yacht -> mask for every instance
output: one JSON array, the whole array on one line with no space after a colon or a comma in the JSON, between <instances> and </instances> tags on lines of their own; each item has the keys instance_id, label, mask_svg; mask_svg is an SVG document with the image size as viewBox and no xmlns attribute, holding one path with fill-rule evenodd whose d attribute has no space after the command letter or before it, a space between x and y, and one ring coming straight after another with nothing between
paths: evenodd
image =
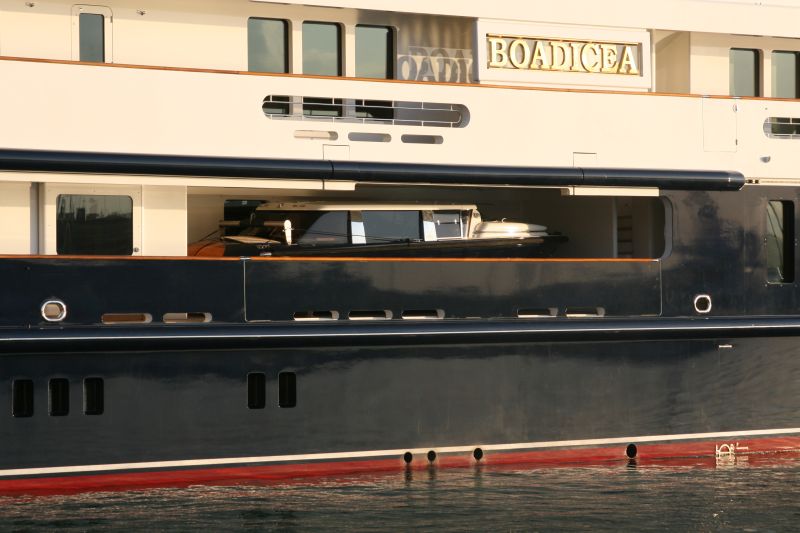
<instances>
[{"instance_id":1,"label":"yacht","mask_svg":"<svg viewBox=\"0 0 800 533\"><path fill-rule=\"evenodd\" d=\"M684 456L731 462L762 454L800 451L800 289L797 278L797 173L800 136L800 6L794 0L709 0L517 2L315 0L314 4L252 0L103 0L101 6L54 0L0 0L0 380L0 493L13 494L252 481L384 470L534 463L643 463ZM339 230L312 233L300 213L338 220Z\"/></svg>"}]
</instances>

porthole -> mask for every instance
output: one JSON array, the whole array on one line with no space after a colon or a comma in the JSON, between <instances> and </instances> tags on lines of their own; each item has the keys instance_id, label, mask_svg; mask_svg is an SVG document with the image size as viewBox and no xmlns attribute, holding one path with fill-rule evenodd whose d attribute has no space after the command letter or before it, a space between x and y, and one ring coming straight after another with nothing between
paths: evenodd
<instances>
[{"instance_id":1,"label":"porthole","mask_svg":"<svg viewBox=\"0 0 800 533\"><path fill-rule=\"evenodd\" d=\"M67 306L63 301L56 299L52 299L44 302L41 306L40 312L43 319L48 322L61 322L67 317Z\"/></svg>"},{"instance_id":2,"label":"porthole","mask_svg":"<svg viewBox=\"0 0 800 533\"><path fill-rule=\"evenodd\" d=\"M711 311L712 307L712 301L710 296L706 294L699 294L695 296L693 303L695 311L700 314L707 314Z\"/></svg>"}]
</instances>

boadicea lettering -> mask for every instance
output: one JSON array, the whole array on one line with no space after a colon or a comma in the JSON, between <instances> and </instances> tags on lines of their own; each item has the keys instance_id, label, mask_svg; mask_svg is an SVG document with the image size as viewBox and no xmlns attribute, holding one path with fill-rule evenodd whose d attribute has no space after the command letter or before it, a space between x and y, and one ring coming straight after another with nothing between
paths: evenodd
<instances>
[{"instance_id":1,"label":"boadicea lettering","mask_svg":"<svg viewBox=\"0 0 800 533\"><path fill-rule=\"evenodd\" d=\"M594 73L626 75L640 75L639 58L640 44L545 39L539 38L494 36L487 35L489 49L488 68L498 68L528 70Z\"/></svg>"}]
</instances>

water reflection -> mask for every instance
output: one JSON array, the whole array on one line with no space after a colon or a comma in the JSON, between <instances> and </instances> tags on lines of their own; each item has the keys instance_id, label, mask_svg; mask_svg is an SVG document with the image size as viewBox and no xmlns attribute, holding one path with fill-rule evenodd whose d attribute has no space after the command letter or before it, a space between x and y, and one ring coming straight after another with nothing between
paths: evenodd
<instances>
[{"instance_id":1,"label":"water reflection","mask_svg":"<svg viewBox=\"0 0 800 533\"><path fill-rule=\"evenodd\" d=\"M519 530L566 528L637 529L673 528L711 530L727 528L790 529L800 516L799 457L751 457L746 461L732 461L722 464L696 458L677 465L670 462L644 464L633 462L604 466L551 468L487 467L441 470L430 467L388 474L268 484L160 489L141 491L0 499L0 529L137 529L184 530L205 528L214 530L263 529L294 530L347 529L358 531L428 529L460 531L492 529Z\"/></svg>"}]
</instances>

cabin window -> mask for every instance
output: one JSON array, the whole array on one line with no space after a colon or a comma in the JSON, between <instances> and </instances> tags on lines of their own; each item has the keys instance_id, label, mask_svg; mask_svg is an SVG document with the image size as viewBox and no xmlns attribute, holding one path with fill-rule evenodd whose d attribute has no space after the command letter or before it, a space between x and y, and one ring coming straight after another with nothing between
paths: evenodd
<instances>
[{"instance_id":1,"label":"cabin window","mask_svg":"<svg viewBox=\"0 0 800 533\"><path fill-rule=\"evenodd\" d=\"M250 373L247 375L248 393L248 409L264 409L266 405L266 375L263 373Z\"/></svg>"},{"instance_id":2,"label":"cabin window","mask_svg":"<svg viewBox=\"0 0 800 533\"><path fill-rule=\"evenodd\" d=\"M401 211L397 210L391 211L363 211L362 214L366 239L366 244L374 244L409 240L414 241L422 241L421 211Z\"/></svg>"},{"instance_id":3,"label":"cabin window","mask_svg":"<svg viewBox=\"0 0 800 533\"><path fill-rule=\"evenodd\" d=\"M96 377L92 377L84 379L84 414L89 415L101 415L104 411L104 383L102 378Z\"/></svg>"},{"instance_id":4,"label":"cabin window","mask_svg":"<svg viewBox=\"0 0 800 533\"><path fill-rule=\"evenodd\" d=\"M91 255L133 255L133 199L129 196L62 194L57 197L56 241L58 254Z\"/></svg>"},{"instance_id":5,"label":"cabin window","mask_svg":"<svg viewBox=\"0 0 800 533\"><path fill-rule=\"evenodd\" d=\"M295 372L282 372L278 374L279 390L279 407L284 408L291 408L296 407L297 403L296 376Z\"/></svg>"},{"instance_id":6,"label":"cabin window","mask_svg":"<svg viewBox=\"0 0 800 533\"><path fill-rule=\"evenodd\" d=\"M303 73L315 75L342 76L342 62L341 29L339 25L334 23L310 22L303 22Z\"/></svg>"},{"instance_id":7,"label":"cabin window","mask_svg":"<svg viewBox=\"0 0 800 533\"><path fill-rule=\"evenodd\" d=\"M364 78L391 79L394 75L394 40L392 28L386 27L363 25L357 25L355 33L356 59L355 57L356 76Z\"/></svg>"},{"instance_id":8,"label":"cabin window","mask_svg":"<svg viewBox=\"0 0 800 533\"><path fill-rule=\"evenodd\" d=\"M772 96L780 98L800 98L798 78L800 71L797 66L800 62L800 53L796 52L776 51L772 53L771 67L772 73Z\"/></svg>"},{"instance_id":9,"label":"cabin window","mask_svg":"<svg viewBox=\"0 0 800 533\"><path fill-rule=\"evenodd\" d=\"M105 62L105 18L103 14L87 13L81 13L79 16L79 25L80 61L91 62Z\"/></svg>"},{"instance_id":10,"label":"cabin window","mask_svg":"<svg viewBox=\"0 0 800 533\"><path fill-rule=\"evenodd\" d=\"M288 22L284 20L260 18L248 18L248 70L254 72L288 73Z\"/></svg>"},{"instance_id":11,"label":"cabin window","mask_svg":"<svg viewBox=\"0 0 800 533\"><path fill-rule=\"evenodd\" d=\"M326 98L309 98L303 98L303 115L307 117L318 118L327 118L342 117L343 113L342 99Z\"/></svg>"},{"instance_id":12,"label":"cabin window","mask_svg":"<svg viewBox=\"0 0 800 533\"><path fill-rule=\"evenodd\" d=\"M12 415L15 417L29 417L33 416L34 398L34 390L33 381L29 379L18 379L13 381L12 386Z\"/></svg>"},{"instance_id":13,"label":"cabin window","mask_svg":"<svg viewBox=\"0 0 800 533\"><path fill-rule=\"evenodd\" d=\"M69 381L65 378L55 378L49 380L49 412L51 416L66 416L69 412Z\"/></svg>"},{"instance_id":14,"label":"cabin window","mask_svg":"<svg viewBox=\"0 0 800 533\"><path fill-rule=\"evenodd\" d=\"M760 96L760 69L759 65L760 53L758 50L750 49L731 49L729 59L730 72L729 74L730 96Z\"/></svg>"},{"instance_id":15,"label":"cabin window","mask_svg":"<svg viewBox=\"0 0 800 533\"><path fill-rule=\"evenodd\" d=\"M766 239L767 253L767 279L769 283L792 283L794 279L794 206L792 201L769 201L767 207L767 235Z\"/></svg>"}]
</instances>

